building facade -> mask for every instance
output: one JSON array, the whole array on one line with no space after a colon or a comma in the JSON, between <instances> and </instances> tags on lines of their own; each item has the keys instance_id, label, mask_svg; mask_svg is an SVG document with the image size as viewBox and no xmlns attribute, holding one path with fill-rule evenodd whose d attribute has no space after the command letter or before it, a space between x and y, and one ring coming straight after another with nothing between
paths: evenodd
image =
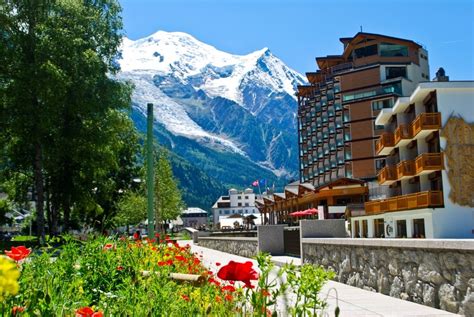
<instances>
[{"instance_id":1,"label":"building facade","mask_svg":"<svg viewBox=\"0 0 474 317\"><path fill-rule=\"evenodd\" d=\"M392 107L381 109L374 123L385 127L375 146L375 153L385 158L384 166L378 174L378 183L386 188L386 198L365 202L365 213L351 218L352 237L397 237L420 238L474 238L474 81L448 82L433 81L420 83L409 97L398 98ZM437 79L447 79L443 71L438 73Z\"/></svg>"},{"instance_id":2,"label":"building facade","mask_svg":"<svg viewBox=\"0 0 474 317\"><path fill-rule=\"evenodd\" d=\"M226 218L231 215L238 214L245 215L249 215L251 214L260 217L258 209L255 206L255 202L256 196L252 189L248 188L243 191L239 191L235 189L230 189L227 196L221 196L215 203L212 208L213 216L213 220L214 224L219 223L219 218L221 217Z\"/></svg>"},{"instance_id":3,"label":"building facade","mask_svg":"<svg viewBox=\"0 0 474 317\"><path fill-rule=\"evenodd\" d=\"M208 212L200 208L194 207L189 207L181 213L180 217L181 217L183 224L184 227L188 227L197 228L208 225Z\"/></svg>"},{"instance_id":4,"label":"building facade","mask_svg":"<svg viewBox=\"0 0 474 317\"><path fill-rule=\"evenodd\" d=\"M315 58L320 69L306 74L310 85L298 86L298 118L300 173L300 183L312 183L316 188L342 178L352 178L368 181L371 188L371 195L383 195L375 182L377 172L383 165L383 157L379 157L375 152L375 142L383 131L383 126L375 124L375 119L382 109L390 108L399 96L409 96L419 82L429 80L428 56L426 50L413 41L383 35L359 32L353 37L340 39L344 46L342 54Z\"/></svg>"}]
</instances>

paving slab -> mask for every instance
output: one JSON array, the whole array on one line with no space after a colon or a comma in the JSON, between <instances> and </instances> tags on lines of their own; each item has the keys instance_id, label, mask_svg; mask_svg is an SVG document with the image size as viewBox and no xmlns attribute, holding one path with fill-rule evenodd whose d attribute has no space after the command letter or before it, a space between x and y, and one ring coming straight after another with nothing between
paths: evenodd
<instances>
[{"instance_id":1,"label":"paving slab","mask_svg":"<svg viewBox=\"0 0 474 317\"><path fill-rule=\"evenodd\" d=\"M335 316L334 312L336 307L340 307L340 317L351 316L421 316L439 317L456 316L460 316L445 311L388 296L383 294L369 291L333 281L329 281L323 288L320 294L321 298L326 298L328 306L324 313L324 316ZM180 241L180 244L190 244L192 252L202 255L202 263L215 273L219 267L216 263L225 264L231 260L239 262L252 261L257 268L257 263L255 260L215 250L202 247L191 242L193 241ZM291 262L296 265L301 265L301 258L286 256L276 256L271 259L278 266ZM279 299L277 311L279 316L287 316L285 308L291 304L292 294L288 294L287 299Z\"/></svg>"}]
</instances>

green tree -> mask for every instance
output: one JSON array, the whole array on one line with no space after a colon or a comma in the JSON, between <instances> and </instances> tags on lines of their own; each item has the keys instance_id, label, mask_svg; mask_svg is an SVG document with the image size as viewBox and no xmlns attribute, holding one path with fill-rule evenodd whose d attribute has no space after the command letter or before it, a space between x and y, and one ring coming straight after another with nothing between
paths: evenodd
<instances>
[{"instance_id":1,"label":"green tree","mask_svg":"<svg viewBox=\"0 0 474 317\"><path fill-rule=\"evenodd\" d=\"M173 175L172 169L168 159L168 155L166 150L161 150L158 156L155 171L155 197L154 201L155 205L155 220L157 224L157 230L159 229L158 224L176 219L185 207L178 185L177 181Z\"/></svg>"},{"instance_id":2,"label":"green tree","mask_svg":"<svg viewBox=\"0 0 474 317\"><path fill-rule=\"evenodd\" d=\"M99 220L102 226L105 218L111 216L106 211L114 207L111 201L120 188L133 176L121 178L120 152L125 148L122 137L130 132L131 125L123 112L131 105L131 87L114 79L113 75L119 70L117 62L121 37L122 21L120 15L121 8L116 0L81 1L67 0L1 0L0 5L0 114L2 118L0 125L0 140L8 140L2 151L8 159L8 164L0 164L1 167L32 176L36 205L38 234L44 241L44 207L46 197L49 203L50 220L54 232L62 210L63 214L62 224L67 230L73 207L78 215L83 211ZM136 158L133 154L126 161L132 161Z\"/></svg>"},{"instance_id":3,"label":"green tree","mask_svg":"<svg viewBox=\"0 0 474 317\"><path fill-rule=\"evenodd\" d=\"M132 191L128 191L128 192L121 196L116 205L117 212L114 219L116 225L123 225L127 226L127 233L129 233L129 225L135 225L142 221L146 219L147 211L147 204L146 197L141 193Z\"/></svg>"}]
</instances>

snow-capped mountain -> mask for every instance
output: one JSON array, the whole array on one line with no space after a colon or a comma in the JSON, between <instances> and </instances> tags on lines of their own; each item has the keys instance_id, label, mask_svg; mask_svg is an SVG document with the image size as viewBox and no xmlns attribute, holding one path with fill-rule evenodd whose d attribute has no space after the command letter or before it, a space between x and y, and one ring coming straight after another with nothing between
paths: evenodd
<instances>
[{"instance_id":1,"label":"snow-capped mountain","mask_svg":"<svg viewBox=\"0 0 474 317\"><path fill-rule=\"evenodd\" d=\"M119 78L131 81L135 87L133 95L134 111L143 116L146 114L146 104L150 102L154 103L156 127L162 129L171 149L198 165L205 164L195 157L186 157L195 152L191 149L183 149L183 140L188 138L187 145L191 147L198 145L205 151L210 150L232 156L238 160L246 160L246 164L255 164L271 171L276 175L295 175L297 170L296 101L294 94L296 86L305 82L304 77L288 67L267 48L245 55L234 55L219 50L198 40L186 33L159 31L153 35L134 41L125 38L122 44L121 72Z\"/></svg>"}]
</instances>

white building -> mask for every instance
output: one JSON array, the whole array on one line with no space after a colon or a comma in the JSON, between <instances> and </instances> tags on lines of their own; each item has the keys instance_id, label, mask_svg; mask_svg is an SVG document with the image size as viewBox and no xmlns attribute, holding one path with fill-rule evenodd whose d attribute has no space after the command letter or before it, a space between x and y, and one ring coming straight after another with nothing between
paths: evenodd
<instances>
[{"instance_id":1,"label":"white building","mask_svg":"<svg viewBox=\"0 0 474 317\"><path fill-rule=\"evenodd\" d=\"M180 217L181 217L183 224L184 227L190 227L197 228L201 226L206 226L208 223L208 215L207 211L204 210L196 207L189 207L181 213Z\"/></svg>"},{"instance_id":2,"label":"white building","mask_svg":"<svg viewBox=\"0 0 474 317\"><path fill-rule=\"evenodd\" d=\"M474 81L436 81L420 83L410 97L399 97L392 108L382 110L376 119L376 125L385 125L385 131L380 137L375 146L377 154L385 156L385 167L378 173L378 182L388 187L387 197L365 203L365 214L351 218L352 236L357 237L460 238L474 238ZM438 71L437 76L447 80L444 71Z\"/></svg>"},{"instance_id":3,"label":"white building","mask_svg":"<svg viewBox=\"0 0 474 317\"><path fill-rule=\"evenodd\" d=\"M240 214L246 216L250 215L254 215L259 219L255 219L255 221L260 221L260 215L258 210L255 206L255 195L252 189L248 188L241 192L235 189L229 189L229 195L225 196L221 196L215 203L212 207L213 216L213 220L214 224L220 223L220 218L226 218L231 215Z\"/></svg>"}]
</instances>

